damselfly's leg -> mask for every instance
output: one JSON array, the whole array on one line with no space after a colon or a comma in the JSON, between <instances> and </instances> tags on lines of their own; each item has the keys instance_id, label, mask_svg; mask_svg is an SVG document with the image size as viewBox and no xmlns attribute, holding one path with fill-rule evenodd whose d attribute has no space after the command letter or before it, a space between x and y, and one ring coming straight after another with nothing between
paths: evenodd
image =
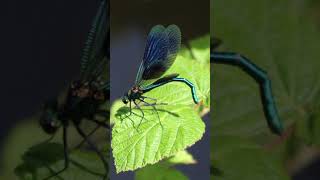
<instances>
[{"instance_id":1,"label":"damselfly's leg","mask_svg":"<svg viewBox=\"0 0 320 180\"><path fill-rule=\"evenodd\" d=\"M103 127L107 129L111 129L110 128L109 124L108 124L104 122L98 121L100 120L92 119L88 119L88 120L93 122L97 124L98 126Z\"/></svg>"},{"instance_id":2,"label":"damselfly's leg","mask_svg":"<svg viewBox=\"0 0 320 180\"><path fill-rule=\"evenodd\" d=\"M101 116L105 118L104 119L103 121L100 121L96 119L88 119L90 120L96 123L96 124L101 126L107 129L110 129L110 126L108 122L106 121L108 121L110 116L110 112L105 110L98 110L96 114Z\"/></svg>"},{"instance_id":3,"label":"damselfly's leg","mask_svg":"<svg viewBox=\"0 0 320 180\"><path fill-rule=\"evenodd\" d=\"M163 127L160 120L160 117L157 110L155 106L157 104L150 104L142 99L139 100L145 103L149 106L151 106L156 113L160 123L161 127Z\"/></svg>"},{"instance_id":4,"label":"damselfly's leg","mask_svg":"<svg viewBox=\"0 0 320 180\"><path fill-rule=\"evenodd\" d=\"M130 99L129 106L130 110L129 117L132 113L132 106L131 101Z\"/></svg>"},{"instance_id":5,"label":"damselfly's leg","mask_svg":"<svg viewBox=\"0 0 320 180\"><path fill-rule=\"evenodd\" d=\"M141 96L140 100L139 98L140 102L142 98L142 100L146 99L150 99L156 101L153 103L144 103L144 106L148 106L163 105L168 105L168 103L157 103L157 99L144 96Z\"/></svg>"},{"instance_id":6,"label":"damselfly's leg","mask_svg":"<svg viewBox=\"0 0 320 180\"><path fill-rule=\"evenodd\" d=\"M89 119L87 120L92 121L97 124L97 126L89 132L86 136L88 138L92 135L101 127L103 127L107 129L108 131L110 128L109 124L99 121L95 119ZM77 149L81 147L86 141L83 139L75 148Z\"/></svg>"},{"instance_id":7,"label":"damselfly's leg","mask_svg":"<svg viewBox=\"0 0 320 180\"><path fill-rule=\"evenodd\" d=\"M142 121L144 118L144 113L140 106L134 101L133 101L135 105L140 111L142 115L142 117L139 123L138 128L142 122Z\"/></svg>"},{"instance_id":8,"label":"damselfly's leg","mask_svg":"<svg viewBox=\"0 0 320 180\"><path fill-rule=\"evenodd\" d=\"M68 150L67 135L67 126L63 126L63 137L64 153L64 157L65 161L64 166L62 169L55 173L43 179L43 180L47 180L51 178L56 176L66 170L69 166L69 161Z\"/></svg>"},{"instance_id":9,"label":"damselfly's leg","mask_svg":"<svg viewBox=\"0 0 320 180\"><path fill-rule=\"evenodd\" d=\"M94 150L101 160L102 161L106 171L106 174L104 178L105 179L107 175L108 169L109 169L107 161L105 160L103 155L99 149L94 145L95 144L91 142L86 135L79 126L79 125L74 123L75 126L77 131L82 137L90 147Z\"/></svg>"},{"instance_id":10,"label":"damselfly's leg","mask_svg":"<svg viewBox=\"0 0 320 180\"><path fill-rule=\"evenodd\" d=\"M157 99L144 96L141 96L141 98L142 100L147 99L153 100L155 102L151 104L156 105L157 103ZM149 104L149 103L148 102L148 104Z\"/></svg>"},{"instance_id":11,"label":"damselfly's leg","mask_svg":"<svg viewBox=\"0 0 320 180\"><path fill-rule=\"evenodd\" d=\"M88 138L98 130L98 129L102 126L98 125L85 136L88 137ZM79 144L75 146L75 149L79 149L86 141L83 139Z\"/></svg>"},{"instance_id":12,"label":"damselfly's leg","mask_svg":"<svg viewBox=\"0 0 320 180\"><path fill-rule=\"evenodd\" d=\"M263 107L263 110L267 120L269 128L276 134L281 135L283 131L283 126L278 114L277 110L272 93L271 82L266 72L254 64L248 59L236 53L213 52L210 55L210 61L213 63L222 64L226 64L236 66L240 68L248 74L259 84L260 90L260 94Z\"/></svg>"}]
</instances>

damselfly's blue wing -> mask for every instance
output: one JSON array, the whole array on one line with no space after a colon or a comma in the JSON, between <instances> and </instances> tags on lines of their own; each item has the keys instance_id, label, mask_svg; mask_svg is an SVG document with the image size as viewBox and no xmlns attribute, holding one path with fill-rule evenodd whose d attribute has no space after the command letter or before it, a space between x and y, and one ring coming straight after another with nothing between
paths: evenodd
<instances>
[{"instance_id":1,"label":"damselfly's blue wing","mask_svg":"<svg viewBox=\"0 0 320 180\"><path fill-rule=\"evenodd\" d=\"M176 58L177 55L180 49L181 43L181 33L179 27L175 25L171 25L167 27L166 31L167 37L168 35L169 45L169 51L167 65L171 66Z\"/></svg>"},{"instance_id":2,"label":"damselfly's blue wing","mask_svg":"<svg viewBox=\"0 0 320 180\"><path fill-rule=\"evenodd\" d=\"M103 0L100 5L98 12L95 18L88 36L83 53L81 61L80 79L83 81L89 81L94 79L101 75L101 73L105 71L107 67L108 60L109 54L109 49L107 43L108 42L107 38L109 23L107 18L108 6L107 1Z\"/></svg>"},{"instance_id":3,"label":"damselfly's blue wing","mask_svg":"<svg viewBox=\"0 0 320 180\"><path fill-rule=\"evenodd\" d=\"M149 80L156 79L162 76L170 67L173 63L175 59L180 48L181 42L181 33L179 28L175 25L171 25L166 28L161 25L155 25L151 30L148 36L144 54L143 59L138 72L136 79L136 84L141 84L145 80Z\"/></svg>"}]
</instances>

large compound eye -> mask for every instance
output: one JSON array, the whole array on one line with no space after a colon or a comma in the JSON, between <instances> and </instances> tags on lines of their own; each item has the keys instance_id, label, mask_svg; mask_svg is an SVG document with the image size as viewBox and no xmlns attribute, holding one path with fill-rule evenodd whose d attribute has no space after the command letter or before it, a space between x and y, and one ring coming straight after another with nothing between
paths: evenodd
<instances>
[{"instance_id":1,"label":"large compound eye","mask_svg":"<svg viewBox=\"0 0 320 180\"><path fill-rule=\"evenodd\" d=\"M39 120L40 125L45 132L49 134L54 134L60 126L61 124L57 117L57 102L55 101L51 101L53 102L46 103L44 106L44 108Z\"/></svg>"},{"instance_id":2,"label":"large compound eye","mask_svg":"<svg viewBox=\"0 0 320 180\"><path fill-rule=\"evenodd\" d=\"M54 134L60 126L60 122L56 119L55 115L49 112L45 112L41 115L40 120L40 125L45 132L49 134Z\"/></svg>"},{"instance_id":3,"label":"large compound eye","mask_svg":"<svg viewBox=\"0 0 320 180\"><path fill-rule=\"evenodd\" d=\"M128 98L126 94L125 94L122 99L122 102L125 104L129 103L128 102Z\"/></svg>"}]
</instances>

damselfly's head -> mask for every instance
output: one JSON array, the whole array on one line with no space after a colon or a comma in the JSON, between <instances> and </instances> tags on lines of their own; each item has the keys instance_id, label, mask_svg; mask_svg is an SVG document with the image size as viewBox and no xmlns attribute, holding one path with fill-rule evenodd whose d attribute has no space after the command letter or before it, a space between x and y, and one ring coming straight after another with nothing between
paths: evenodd
<instances>
[{"instance_id":1,"label":"damselfly's head","mask_svg":"<svg viewBox=\"0 0 320 180\"><path fill-rule=\"evenodd\" d=\"M44 105L43 111L40 117L39 124L40 122L40 125L45 132L49 134L54 134L61 125L61 123L57 116L58 112L58 104L57 100L53 100L46 103Z\"/></svg>"},{"instance_id":2,"label":"damselfly's head","mask_svg":"<svg viewBox=\"0 0 320 180\"><path fill-rule=\"evenodd\" d=\"M126 92L122 98L123 103L126 104L131 101L133 101L137 99L141 99L140 98L143 93L143 92L139 86L133 86L127 93Z\"/></svg>"},{"instance_id":3,"label":"damselfly's head","mask_svg":"<svg viewBox=\"0 0 320 180\"><path fill-rule=\"evenodd\" d=\"M125 93L122 98L122 102L125 104L127 104L129 101L128 93Z\"/></svg>"}]
</instances>

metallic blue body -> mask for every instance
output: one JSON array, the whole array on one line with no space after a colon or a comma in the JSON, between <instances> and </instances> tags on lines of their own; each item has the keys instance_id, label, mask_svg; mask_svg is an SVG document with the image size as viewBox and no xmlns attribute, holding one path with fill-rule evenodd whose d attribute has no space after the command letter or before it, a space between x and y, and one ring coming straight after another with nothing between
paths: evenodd
<instances>
[{"instance_id":1,"label":"metallic blue body","mask_svg":"<svg viewBox=\"0 0 320 180\"><path fill-rule=\"evenodd\" d=\"M164 85L170 82L182 82L189 86L191 88L191 92L194 103L197 104L199 103L199 99L196 94L196 90L194 85L188 80L184 78L174 77L170 79L168 79L165 81L157 83L154 83L144 88L142 88L142 90L144 93L149 91L153 89Z\"/></svg>"},{"instance_id":2,"label":"metallic blue body","mask_svg":"<svg viewBox=\"0 0 320 180\"><path fill-rule=\"evenodd\" d=\"M226 64L239 67L249 75L259 84L261 100L262 101L263 109L269 127L273 133L280 135L283 133L283 126L278 114L277 110L272 93L271 82L266 72L257 66L248 59L247 58L236 53L216 52L211 52L210 57L210 61L213 63L222 64Z\"/></svg>"}]
</instances>

